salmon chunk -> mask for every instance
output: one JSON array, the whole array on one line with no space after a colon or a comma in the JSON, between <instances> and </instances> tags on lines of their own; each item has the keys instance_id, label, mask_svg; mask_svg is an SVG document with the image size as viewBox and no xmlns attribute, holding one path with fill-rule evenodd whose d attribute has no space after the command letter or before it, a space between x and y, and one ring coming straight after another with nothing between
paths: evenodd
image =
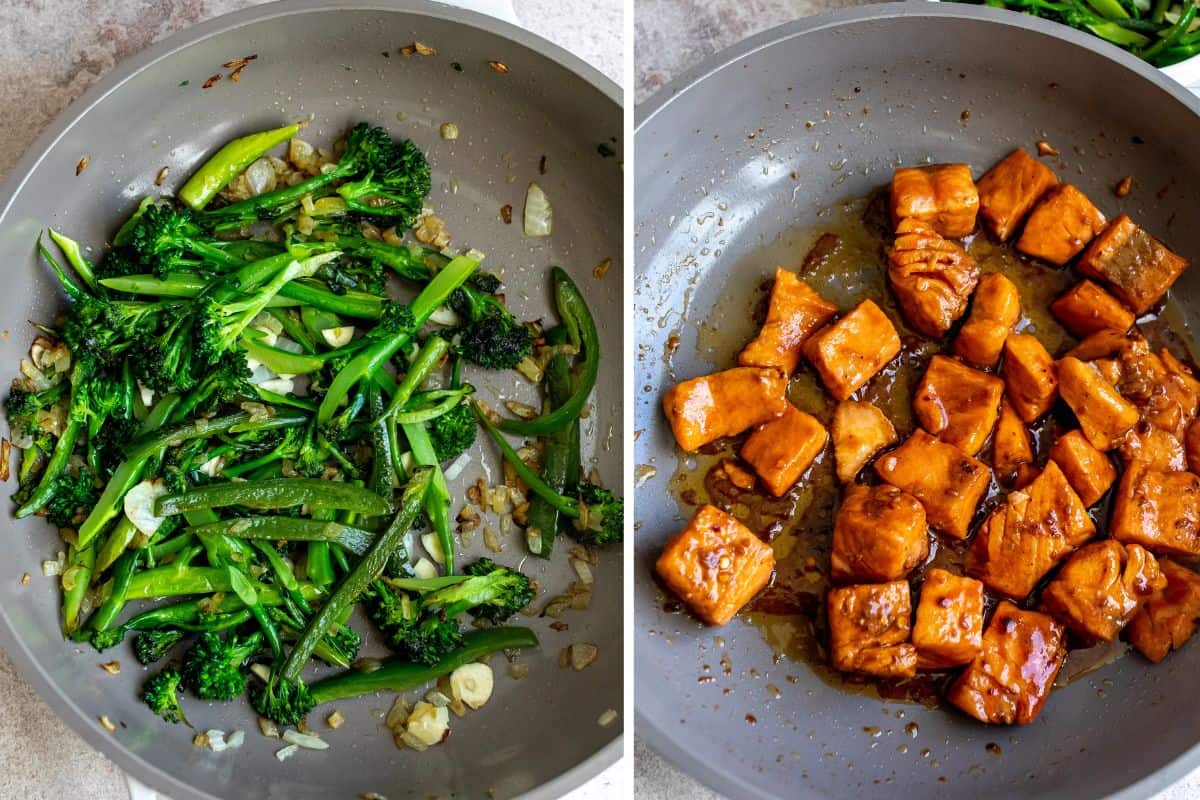
<instances>
[{"instance_id":1,"label":"salmon chunk","mask_svg":"<svg viewBox=\"0 0 1200 800\"><path fill-rule=\"evenodd\" d=\"M977 533L967 553L967 573L983 581L991 589L1021 602L1056 564L1095 534L1095 527L1084 505L1055 462L1049 461L1038 477L1023 490L1010 493L1005 504L994 510Z\"/></svg>"},{"instance_id":2,"label":"salmon chunk","mask_svg":"<svg viewBox=\"0 0 1200 800\"><path fill-rule=\"evenodd\" d=\"M1049 452L1049 459L1058 465L1085 506L1091 507L1099 501L1116 480L1117 471L1109 457L1092 445L1080 430L1073 430L1057 438Z\"/></svg>"},{"instance_id":3,"label":"salmon chunk","mask_svg":"<svg viewBox=\"0 0 1200 800\"><path fill-rule=\"evenodd\" d=\"M1085 338L1099 331L1109 329L1125 332L1135 323L1134 314L1126 308L1114 297L1091 280L1083 280L1064 293L1051 304L1050 309L1060 323L1076 337Z\"/></svg>"},{"instance_id":4,"label":"salmon chunk","mask_svg":"<svg viewBox=\"0 0 1200 800\"><path fill-rule=\"evenodd\" d=\"M1200 474L1200 421L1194 419L1186 430L1185 438L1184 442L1187 466L1187 469L1194 473Z\"/></svg>"},{"instance_id":5,"label":"salmon chunk","mask_svg":"<svg viewBox=\"0 0 1200 800\"><path fill-rule=\"evenodd\" d=\"M1139 419L1138 411L1131 403L1124 399L1114 386L1106 381L1096 367L1072 357L1065 357L1057 363L1057 372L1061 396L1078 418L1083 433L1098 450L1107 451L1116 447Z\"/></svg>"},{"instance_id":6,"label":"salmon chunk","mask_svg":"<svg viewBox=\"0 0 1200 800\"><path fill-rule=\"evenodd\" d=\"M746 441L740 452L741 457L752 466L766 487L776 496L784 495L796 482L823 450L828 439L828 434L820 421L789 403L782 415L759 426Z\"/></svg>"},{"instance_id":7,"label":"salmon chunk","mask_svg":"<svg viewBox=\"0 0 1200 800\"><path fill-rule=\"evenodd\" d=\"M1154 553L1189 558L1200 556L1200 478L1189 472L1173 472L1153 469L1141 462L1132 462L1122 476L1114 499L1109 528L1110 536L1121 542L1139 544Z\"/></svg>"},{"instance_id":8,"label":"salmon chunk","mask_svg":"<svg viewBox=\"0 0 1200 800\"><path fill-rule=\"evenodd\" d=\"M853 482L860 471L878 452L894 443L897 439L895 428L882 411L867 401L842 401L836 407L832 421L832 431L837 477L843 483Z\"/></svg>"},{"instance_id":9,"label":"salmon chunk","mask_svg":"<svg viewBox=\"0 0 1200 800\"><path fill-rule=\"evenodd\" d=\"M998 479L1004 485L1019 488L1025 485L1037 475L1036 463L1029 431L1006 398L1001 403L993 441L992 465Z\"/></svg>"},{"instance_id":10,"label":"salmon chunk","mask_svg":"<svg viewBox=\"0 0 1200 800\"><path fill-rule=\"evenodd\" d=\"M756 338L746 345L738 357L740 366L773 367L790 376L797 369L801 356L801 345L813 332L827 323L837 313L837 307L823 299L793 272L777 267L765 322Z\"/></svg>"},{"instance_id":11,"label":"salmon chunk","mask_svg":"<svg viewBox=\"0 0 1200 800\"><path fill-rule=\"evenodd\" d=\"M987 488L989 477L988 467L978 460L918 429L899 447L876 460L875 469L881 479L915 496L924 506L929 524L938 531L958 539L966 539L974 513Z\"/></svg>"},{"instance_id":12,"label":"salmon chunk","mask_svg":"<svg viewBox=\"0 0 1200 800\"><path fill-rule=\"evenodd\" d=\"M957 447L967 455L974 456L980 451L995 425L1004 388L1003 380L967 366L956 360L942 355L934 355L914 396L913 403L915 413L922 427L942 440Z\"/></svg>"},{"instance_id":13,"label":"salmon chunk","mask_svg":"<svg viewBox=\"0 0 1200 800\"><path fill-rule=\"evenodd\" d=\"M1034 611L1023 611L1005 600L997 607L983 636L982 650L952 685L947 694L947 699L966 713L982 722L996 724L1027 724L1033 722L1044 705L1066 655L1063 627L1048 615Z\"/></svg>"},{"instance_id":14,"label":"salmon chunk","mask_svg":"<svg viewBox=\"0 0 1200 800\"><path fill-rule=\"evenodd\" d=\"M1143 420L1136 425L1123 439L1118 451L1123 462L1129 464L1135 461L1140 461L1153 469L1167 471L1180 471L1188 469L1187 459L1184 444L1170 432Z\"/></svg>"},{"instance_id":15,"label":"salmon chunk","mask_svg":"<svg viewBox=\"0 0 1200 800\"><path fill-rule=\"evenodd\" d=\"M962 247L938 234L929 223L909 217L898 222L895 239L888 251L888 273L889 281L909 325L919 332L932 338L940 338L965 313L971 293L978 282L978 268L975 261Z\"/></svg>"},{"instance_id":16,"label":"salmon chunk","mask_svg":"<svg viewBox=\"0 0 1200 800\"><path fill-rule=\"evenodd\" d=\"M816 369L828 391L838 400L844 400L864 385L900 352L901 346L899 337L891 321L873 301L866 300L836 322L813 334L803 346L803 352Z\"/></svg>"},{"instance_id":17,"label":"salmon chunk","mask_svg":"<svg viewBox=\"0 0 1200 800\"><path fill-rule=\"evenodd\" d=\"M988 273L981 278L973 297L970 315L960 330L954 344L954 352L967 363L983 369L993 369L998 361L1006 339L1020 319L1021 311L1019 293L1012 281L998 273Z\"/></svg>"},{"instance_id":18,"label":"salmon chunk","mask_svg":"<svg viewBox=\"0 0 1200 800\"><path fill-rule=\"evenodd\" d=\"M891 186L891 210L893 225L898 226L903 219L916 219L928 223L933 230L948 238L961 238L973 232L980 200L970 169L966 164L937 164L895 170Z\"/></svg>"},{"instance_id":19,"label":"salmon chunk","mask_svg":"<svg viewBox=\"0 0 1200 800\"><path fill-rule=\"evenodd\" d=\"M893 678L910 677L916 673L917 650L908 642L911 624L911 597L907 581L895 581L890 583L855 585L831 589L828 593L827 604L830 643L831 665L838 671Z\"/></svg>"},{"instance_id":20,"label":"salmon chunk","mask_svg":"<svg viewBox=\"0 0 1200 800\"><path fill-rule=\"evenodd\" d=\"M925 509L915 497L893 486L881 484L876 486L852 485L846 488L834 527L831 561L831 576L836 582L857 581L884 582L903 578L926 559L929 549Z\"/></svg>"},{"instance_id":21,"label":"salmon chunk","mask_svg":"<svg viewBox=\"0 0 1200 800\"><path fill-rule=\"evenodd\" d=\"M786 399L787 377L775 368L739 367L682 382L668 390L663 397L663 408L679 446L690 452L719 439L736 434L777 417L789 406Z\"/></svg>"},{"instance_id":22,"label":"salmon chunk","mask_svg":"<svg viewBox=\"0 0 1200 800\"><path fill-rule=\"evenodd\" d=\"M983 219L984 226L1001 241L1007 241L1020 227L1025 218L1037 202L1047 191L1059 182L1053 171L1035 159L1022 149L1017 149L1000 161L978 181L979 203L979 214Z\"/></svg>"},{"instance_id":23,"label":"salmon chunk","mask_svg":"<svg viewBox=\"0 0 1200 800\"><path fill-rule=\"evenodd\" d=\"M696 616L708 624L718 626L728 623L745 604L767 585L775 566L773 550L731 515L707 503L700 507L685 529L668 541L656 564L656 571L668 588L687 604Z\"/></svg>"},{"instance_id":24,"label":"salmon chunk","mask_svg":"<svg viewBox=\"0 0 1200 800\"><path fill-rule=\"evenodd\" d=\"M1039 340L1034 335L1013 333L1006 340L1004 350L1005 356L1001 371L1006 387L1006 395L1021 419L1027 422L1033 422L1048 412L1058 398L1058 384L1054 361Z\"/></svg>"},{"instance_id":25,"label":"salmon chunk","mask_svg":"<svg viewBox=\"0 0 1200 800\"><path fill-rule=\"evenodd\" d=\"M912 636L912 642L918 652L918 667L922 669L944 669L969 663L981 652L984 616L984 586L979 580L956 575L940 568L929 569L922 583Z\"/></svg>"},{"instance_id":26,"label":"salmon chunk","mask_svg":"<svg viewBox=\"0 0 1200 800\"><path fill-rule=\"evenodd\" d=\"M1102 231L1106 223L1105 215L1080 191L1071 184L1060 184L1048 190L1034 208L1016 245L1019 251L1060 266L1065 264L1081 252L1093 238Z\"/></svg>"},{"instance_id":27,"label":"salmon chunk","mask_svg":"<svg viewBox=\"0 0 1200 800\"><path fill-rule=\"evenodd\" d=\"M1157 353L1151 352L1148 344L1142 336L1138 335L1125 339L1117 357L1117 390L1139 410L1142 422L1167 431L1181 441L1185 437L1187 427L1196 416L1200 403L1200 385L1189 368L1164 349Z\"/></svg>"},{"instance_id":28,"label":"salmon chunk","mask_svg":"<svg viewBox=\"0 0 1200 800\"><path fill-rule=\"evenodd\" d=\"M1126 215L1121 215L1099 234L1084 252L1075 266L1079 272L1106 284L1119 300L1139 315L1146 313L1163 297L1175 281L1189 267L1189 262L1172 251L1138 226Z\"/></svg>"},{"instance_id":29,"label":"salmon chunk","mask_svg":"<svg viewBox=\"0 0 1200 800\"><path fill-rule=\"evenodd\" d=\"M1126 546L1110 539L1085 545L1068 558L1053 580L1043 590L1041 597L1043 608L1087 643L1112 642L1150 595L1164 587L1167 583L1154 556L1136 544Z\"/></svg>"},{"instance_id":30,"label":"salmon chunk","mask_svg":"<svg viewBox=\"0 0 1200 800\"><path fill-rule=\"evenodd\" d=\"M1127 638L1146 658L1155 663L1162 661L1171 651L1181 648L1195 631L1200 615L1200 575L1168 558L1160 558L1159 566L1167 584L1147 599L1127 627Z\"/></svg>"}]
</instances>

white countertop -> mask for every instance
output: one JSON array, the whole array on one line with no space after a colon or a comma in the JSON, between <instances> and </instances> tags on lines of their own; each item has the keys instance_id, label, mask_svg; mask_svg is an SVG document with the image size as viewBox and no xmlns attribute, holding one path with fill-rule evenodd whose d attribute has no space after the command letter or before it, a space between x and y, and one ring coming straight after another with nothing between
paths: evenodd
<instances>
[{"instance_id":1,"label":"white countertop","mask_svg":"<svg viewBox=\"0 0 1200 800\"><path fill-rule=\"evenodd\" d=\"M256 4L254 0L20 0L0 0L0 107L10 111L0 115L0 180L5 178L21 154L64 107L119 62L172 33L204 19ZM0 730L0 798L85 798L89 800L128 800L129 794L122 772L71 732L15 672L9 660L0 651L0 704L7 722ZM622 82L622 1L614 0L513 0L519 20L529 29L575 53L618 82ZM601 800L620 796L619 765L570 796L570 800Z\"/></svg>"}]
</instances>

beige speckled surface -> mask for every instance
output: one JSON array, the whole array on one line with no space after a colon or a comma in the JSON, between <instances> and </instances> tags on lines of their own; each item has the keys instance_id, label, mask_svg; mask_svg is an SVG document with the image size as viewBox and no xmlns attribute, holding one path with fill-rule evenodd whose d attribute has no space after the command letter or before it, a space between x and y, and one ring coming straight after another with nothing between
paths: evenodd
<instances>
[{"instance_id":1,"label":"beige speckled surface","mask_svg":"<svg viewBox=\"0 0 1200 800\"><path fill-rule=\"evenodd\" d=\"M97 79L129 56L172 33L202 20L255 4L254 0L0 0L0 107L6 110L0 117L0 180L6 177L18 158L48 123ZM35 800L70 797L91 800L126 800L129 796L120 770L77 738L14 672L10 661L0 651L0 704L6 723L0 730L0 799ZM514 0L518 16L528 28L574 52L620 83L623 69L621 56L622 0ZM600 776L582 799L620 796L613 787L616 776L612 771ZM35 583L30 590L49 591Z\"/></svg>"},{"instance_id":2,"label":"beige speckled surface","mask_svg":"<svg viewBox=\"0 0 1200 800\"><path fill-rule=\"evenodd\" d=\"M868 3L875 0L638 0L635 16L635 52L634 89L636 102L641 103L676 76L713 54L751 35L799 17L837 8ZM677 770L639 740L635 746L635 783L638 800L719 800L719 796ZM1200 769L1157 796L1151 800L1191 800L1200 796Z\"/></svg>"}]
</instances>

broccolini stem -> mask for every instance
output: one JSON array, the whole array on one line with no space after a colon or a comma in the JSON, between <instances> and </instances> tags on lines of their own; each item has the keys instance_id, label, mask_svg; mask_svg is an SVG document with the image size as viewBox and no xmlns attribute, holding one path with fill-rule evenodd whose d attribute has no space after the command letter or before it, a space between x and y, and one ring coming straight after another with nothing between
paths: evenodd
<instances>
[{"instance_id":1,"label":"broccolini stem","mask_svg":"<svg viewBox=\"0 0 1200 800\"><path fill-rule=\"evenodd\" d=\"M125 603L130 583L142 557L142 549L125 551L116 561L113 571L111 594L99 607L89 623L94 630L105 630L112 626Z\"/></svg>"},{"instance_id":2,"label":"broccolini stem","mask_svg":"<svg viewBox=\"0 0 1200 800\"><path fill-rule=\"evenodd\" d=\"M312 684L309 689L316 705L378 692L409 692L452 672L462 666L476 661L497 651L538 646L538 639L530 629L521 627L498 627L465 633L462 646L444 659L431 666L427 666L399 658L388 659L379 667L369 672L350 670Z\"/></svg>"},{"instance_id":3,"label":"broccolini stem","mask_svg":"<svg viewBox=\"0 0 1200 800\"><path fill-rule=\"evenodd\" d=\"M95 274L94 266L83 256L79 244L74 240L51 228L48 232L50 237L59 248L68 262L90 288L94 291L98 291L99 287Z\"/></svg>"},{"instance_id":4,"label":"broccolini stem","mask_svg":"<svg viewBox=\"0 0 1200 800\"><path fill-rule=\"evenodd\" d=\"M239 506L262 509L290 508L303 505L315 508L345 509L371 515L386 514L391 510L390 504L371 491L347 483L314 478L301 478L297 477L256 481L231 481L209 484L158 498L155 513L161 516L168 516L199 509Z\"/></svg>"},{"instance_id":5,"label":"broccolini stem","mask_svg":"<svg viewBox=\"0 0 1200 800\"><path fill-rule=\"evenodd\" d=\"M19 518L27 517L38 512L47 504L54 494L56 481L66 470L75 447L79 434L85 425L84 421L71 416L61 435L56 443L46 467L41 476L38 484L26 502L16 509L15 516ZM80 545L86 545L87 541L80 539Z\"/></svg>"},{"instance_id":6,"label":"broccolini stem","mask_svg":"<svg viewBox=\"0 0 1200 800\"><path fill-rule=\"evenodd\" d=\"M438 365L449 350L449 343L441 336L432 336L427 339L411 362L406 373L399 383L384 411L383 415L392 415L398 413L404 407L432 370Z\"/></svg>"},{"instance_id":7,"label":"broccolini stem","mask_svg":"<svg viewBox=\"0 0 1200 800\"><path fill-rule=\"evenodd\" d=\"M97 573L102 573L118 559L126 550L137 534L137 529L127 517L122 516L113 527L98 551L95 569Z\"/></svg>"},{"instance_id":8,"label":"broccolini stem","mask_svg":"<svg viewBox=\"0 0 1200 800\"><path fill-rule=\"evenodd\" d=\"M539 497L562 513L573 519L579 518L580 514L578 503L573 499L560 495L527 466L501 432L476 402L473 404L476 414L484 428L491 436L501 451L503 457L513 469L517 476L521 480Z\"/></svg>"},{"instance_id":9,"label":"broccolini stem","mask_svg":"<svg viewBox=\"0 0 1200 800\"><path fill-rule=\"evenodd\" d=\"M179 199L190 208L197 211L202 210L226 185L240 174L252 163L275 147L294 137L300 128L294 124L271 130L258 132L229 141L194 172L178 193Z\"/></svg>"},{"instance_id":10,"label":"broccolini stem","mask_svg":"<svg viewBox=\"0 0 1200 800\"><path fill-rule=\"evenodd\" d=\"M304 541L314 543L335 543L361 556L376 537L374 533L330 520L310 519L276 516L247 516L189 527L185 532L197 534L219 534L238 539L276 541ZM309 578L319 585L325 585L313 578L311 559L308 568Z\"/></svg>"},{"instance_id":11,"label":"broccolini stem","mask_svg":"<svg viewBox=\"0 0 1200 800\"><path fill-rule=\"evenodd\" d=\"M380 575L394 551L411 528L421 508L425 496L431 484L432 472L426 469L417 469L404 488L399 510L389 527L376 540L309 621L303 633L289 654L278 675L281 679L290 683L298 680L316 645L342 616L345 610L356 602L368 585Z\"/></svg>"},{"instance_id":12,"label":"broccolini stem","mask_svg":"<svg viewBox=\"0 0 1200 800\"><path fill-rule=\"evenodd\" d=\"M414 461L419 467L432 469L433 473L432 486L425 499L425 507L443 554L447 575L455 574L455 544L451 527L449 514L451 498L432 441L424 424L408 424L400 426L408 442Z\"/></svg>"},{"instance_id":13,"label":"broccolini stem","mask_svg":"<svg viewBox=\"0 0 1200 800\"><path fill-rule=\"evenodd\" d=\"M573 466L574 457L577 457L579 432L577 419L564 428L543 437L543 455L540 475L549 487L560 495L564 494L573 468L578 476L578 466ZM526 540L531 554L543 558L550 558L559 525L559 510L539 496L535 496L530 501L527 517ZM558 351L546 364L545 377L547 392L547 407L552 410L567 401L571 393L570 356ZM546 332L546 343L552 347L564 345L569 341L566 327L559 325Z\"/></svg>"},{"instance_id":14,"label":"broccolini stem","mask_svg":"<svg viewBox=\"0 0 1200 800\"><path fill-rule=\"evenodd\" d=\"M95 553L94 547L71 547L67 566L61 577L63 592L63 631L65 636L71 636L79 627L79 614L94 571Z\"/></svg>"}]
</instances>

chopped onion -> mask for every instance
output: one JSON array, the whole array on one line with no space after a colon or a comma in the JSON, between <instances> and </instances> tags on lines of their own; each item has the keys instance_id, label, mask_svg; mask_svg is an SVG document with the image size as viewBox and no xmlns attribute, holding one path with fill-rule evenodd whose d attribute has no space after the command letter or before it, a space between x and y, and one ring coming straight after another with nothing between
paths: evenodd
<instances>
[{"instance_id":1,"label":"chopped onion","mask_svg":"<svg viewBox=\"0 0 1200 800\"><path fill-rule=\"evenodd\" d=\"M299 748L296 744L290 744L276 751L275 755L278 761L282 762L293 756L298 752Z\"/></svg>"},{"instance_id":2,"label":"chopped onion","mask_svg":"<svg viewBox=\"0 0 1200 800\"><path fill-rule=\"evenodd\" d=\"M329 743L322 739L314 735L304 734L292 729L288 729L283 732L282 739L290 744L298 746L306 749L317 750L329 749Z\"/></svg>"},{"instance_id":3,"label":"chopped onion","mask_svg":"<svg viewBox=\"0 0 1200 800\"><path fill-rule=\"evenodd\" d=\"M261 389L278 394L285 395L293 393L295 388L294 382L291 378L277 377L258 384Z\"/></svg>"},{"instance_id":4,"label":"chopped onion","mask_svg":"<svg viewBox=\"0 0 1200 800\"><path fill-rule=\"evenodd\" d=\"M227 749L227 744L224 731L213 729L205 732L208 749L214 752L221 752Z\"/></svg>"},{"instance_id":5,"label":"chopped onion","mask_svg":"<svg viewBox=\"0 0 1200 800\"><path fill-rule=\"evenodd\" d=\"M274 346L278 349L293 353L302 353L304 349L299 343L280 335L276 340Z\"/></svg>"},{"instance_id":6,"label":"chopped onion","mask_svg":"<svg viewBox=\"0 0 1200 800\"><path fill-rule=\"evenodd\" d=\"M409 716L406 727L406 733L417 740L423 745L432 746L441 742L444 738L449 726L449 714L447 709L443 707L438 707L426 702L418 702Z\"/></svg>"},{"instance_id":7,"label":"chopped onion","mask_svg":"<svg viewBox=\"0 0 1200 800\"><path fill-rule=\"evenodd\" d=\"M155 394L154 390L144 385L139 381L137 386L142 404L148 408L152 405Z\"/></svg>"},{"instance_id":8,"label":"chopped onion","mask_svg":"<svg viewBox=\"0 0 1200 800\"><path fill-rule=\"evenodd\" d=\"M226 741L227 747L230 749L238 748L245 742L245 733L241 730L237 730L228 735Z\"/></svg>"},{"instance_id":9,"label":"chopped onion","mask_svg":"<svg viewBox=\"0 0 1200 800\"><path fill-rule=\"evenodd\" d=\"M167 489L161 478L152 480L143 480L128 491L124 498L123 505L125 515L138 531L148 537L156 533L166 518L157 516L154 512L156 502L158 498L167 494Z\"/></svg>"},{"instance_id":10,"label":"chopped onion","mask_svg":"<svg viewBox=\"0 0 1200 800\"><path fill-rule=\"evenodd\" d=\"M460 454L444 471L444 476L447 481L451 481L455 480L472 460L470 451Z\"/></svg>"},{"instance_id":11,"label":"chopped onion","mask_svg":"<svg viewBox=\"0 0 1200 800\"><path fill-rule=\"evenodd\" d=\"M251 195L256 196L273 190L276 186L276 172L269 158L260 158L250 164L245 171L246 180Z\"/></svg>"},{"instance_id":12,"label":"chopped onion","mask_svg":"<svg viewBox=\"0 0 1200 800\"><path fill-rule=\"evenodd\" d=\"M217 455L202 464L198 469L198 471L210 477L216 477L221 471L225 462L225 456Z\"/></svg>"},{"instance_id":13,"label":"chopped onion","mask_svg":"<svg viewBox=\"0 0 1200 800\"><path fill-rule=\"evenodd\" d=\"M524 232L526 236L535 237L550 236L552 228L552 210L548 199L539 185L535 182L530 182L527 191L524 209Z\"/></svg>"}]
</instances>

